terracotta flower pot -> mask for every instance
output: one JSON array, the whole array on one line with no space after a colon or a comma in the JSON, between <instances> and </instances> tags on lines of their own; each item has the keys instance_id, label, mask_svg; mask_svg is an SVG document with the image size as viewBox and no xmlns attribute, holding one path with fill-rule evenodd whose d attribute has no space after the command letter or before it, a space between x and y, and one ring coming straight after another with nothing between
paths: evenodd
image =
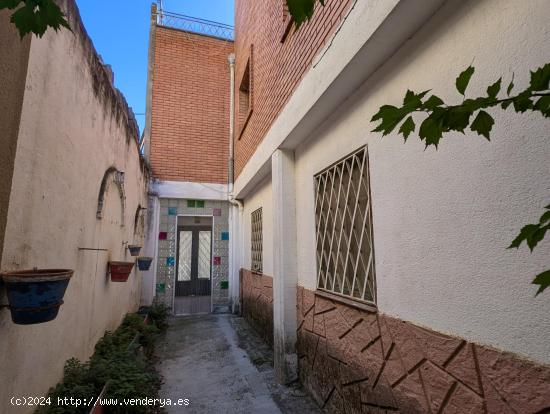
<instances>
[{"instance_id":1,"label":"terracotta flower pot","mask_svg":"<svg viewBox=\"0 0 550 414\"><path fill-rule=\"evenodd\" d=\"M112 282L126 282L133 268L134 264L133 262L118 262L112 261L114 262L109 262L109 271Z\"/></svg>"},{"instance_id":2,"label":"terracotta flower pot","mask_svg":"<svg viewBox=\"0 0 550 414\"><path fill-rule=\"evenodd\" d=\"M3 280L5 284L12 318L13 322L21 325L44 323L55 319L61 306L66 289L74 271L69 269L35 269L29 270L6 272L1 274Z\"/></svg>"},{"instance_id":3,"label":"terracotta flower pot","mask_svg":"<svg viewBox=\"0 0 550 414\"><path fill-rule=\"evenodd\" d=\"M139 270L142 271L148 271L150 268L153 258L151 257L139 257L137 260Z\"/></svg>"},{"instance_id":4,"label":"terracotta flower pot","mask_svg":"<svg viewBox=\"0 0 550 414\"><path fill-rule=\"evenodd\" d=\"M139 256L140 250L141 250L141 246L137 245L128 245L128 248L130 252L131 256Z\"/></svg>"}]
</instances>

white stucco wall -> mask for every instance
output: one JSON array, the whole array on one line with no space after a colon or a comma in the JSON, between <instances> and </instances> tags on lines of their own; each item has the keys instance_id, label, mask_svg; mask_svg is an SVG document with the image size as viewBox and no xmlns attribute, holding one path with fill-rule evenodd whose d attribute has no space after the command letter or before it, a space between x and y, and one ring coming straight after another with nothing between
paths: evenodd
<instances>
[{"instance_id":1,"label":"white stucco wall","mask_svg":"<svg viewBox=\"0 0 550 414\"><path fill-rule=\"evenodd\" d=\"M521 354L541 362L550 363L550 304L548 293L535 298L536 287L530 284L535 274L550 267L548 252L550 241L545 239L531 255L526 247L518 251L505 249L524 224L537 221L550 197L550 148L548 144L549 121L529 113L520 115L499 110L491 111L496 120L491 143L473 133L447 135L438 151L428 149L415 137L405 144L396 134L383 138L379 134L369 132L375 127L369 120L382 104L400 104L407 88L419 91L430 89L447 101L459 101L454 85L455 77L473 61L477 70L467 90L473 94L483 94L486 87L503 75L509 80L512 70L519 90L528 84L529 70L548 62L550 1L485 0L447 3L407 42L349 99L296 150L297 223L299 284L314 290L316 281L313 175L364 144L369 145L375 241L378 305L381 312L441 331Z\"/></svg>"},{"instance_id":2,"label":"white stucco wall","mask_svg":"<svg viewBox=\"0 0 550 414\"><path fill-rule=\"evenodd\" d=\"M124 127L124 118L117 120L112 112L114 107L109 100L101 101L93 91L91 70L87 59L92 51L77 28L74 34L64 29L56 33L50 29L42 39L32 38L27 78L15 164L2 262L3 270L34 268L69 268L75 270L56 320L44 324L24 326L12 324L8 310L0 312L0 411L14 413L33 412L35 407L12 407L8 400L13 396L42 396L60 380L65 360L75 357L85 360L90 356L96 343L104 333L117 327L126 313L137 310L140 297L140 274L134 269L127 283L112 283L106 275L107 262L111 260L134 261L122 242L143 244L143 235L134 235L134 218L138 203L146 208L146 179L140 167L137 144ZM121 201L116 187L112 182L106 191L102 221L96 218L98 196L104 172L112 165L125 173L126 211L121 224ZM78 251L79 247L108 249L108 252ZM2 304L6 300L2 288Z\"/></svg>"},{"instance_id":3,"label":"white stucco wall","mask_svg":"<svg viewBox=\"0 0 550 414\"><path fill-rule=\"evenodd\" d=\"M243 268L251 269L251 216L252 212L261 207L262 209L263 254L262 258L263 262L263 274L273 276L273 225L272 196L271 175L259 183L243 202L244 206L243 213L243 231L244 242L243 240L244 250L243 254L244 260Z\"/></svg>"}]
</instances>

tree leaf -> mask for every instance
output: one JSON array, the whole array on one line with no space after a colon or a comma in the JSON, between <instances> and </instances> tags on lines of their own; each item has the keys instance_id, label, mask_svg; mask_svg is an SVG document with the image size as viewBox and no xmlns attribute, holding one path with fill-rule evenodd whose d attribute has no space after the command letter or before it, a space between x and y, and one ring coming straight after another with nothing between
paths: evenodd
<instances>
[{"instance_id":1,"label":"tree leaf","mask_svg":"<svg viewBox=\"0 0 550 414\"><path fill-rule=\"evenodd\" d=\"M535 72L531 71L530 89L533 91L539 91L548 90L550 87L550 63L543 66L534 71Z\"/></svg>"},{"instance_id":2,"label":"tree leaf","mask_svg":"<svg viewBox=\"0 0 550 414\"><path fill-rule=\"evenodd\" d=\"M296 29L298 29L301 25L312 17L314 12L316 0L286 0L288 9L295 23ZM324 6L325 2L324 0L319 2Z\"/></svg>"},{"instance_id":3,"label":"tree leaf","mask_svg":"<svg viewBox=\"0 0 550 414\"><path fill-rule=\"evenodd\" d=\"M510 248L519 248L522 242L526 240L530 236L539 229L539 225L537 224L528 224L522 228L519 235L514 239L509 247Z\"/></svg>"},{"instance_id":4,"label":"tree leaf","mask_svg":"<svg viewBox=\"0 0 550 414\"><path fill-rule=\"evenodd\" d=\"M471 130L476 132L480 135L484 136L488 140L490 140L490 134L492 127L494 124L494 119L485 111L481 110L478 114L473 122L470 127Z\"/></svg>"},{"instance_id":5,"label":"tree leaf","mask_svg":"<svg viewBox=\"0 0 550 414\"><path fill-rule=\"evenodd\" d=\"M498 93L499 93L501 88L501 84L502 78L499 78L496 82L487 88L487 91L488 97L493 99L497 97Z\"/></svg>"},{"instance_id":6,"label":"tree leaf","mask_svg":"<svg viewBox=\"0 0 550 414\"><path fill-rule=\"evenodd\" d=\"M506 110L512 103L512 101L510 100L508 101L502 102L501 106L502 108L502 109Z\"/></svg>"},{"instance_id":7,"label":"tree leaf","mask_svg":"<svg viewBox=\"0 0 550 414\"><path fill-rule=\"evenodd\" d=\"M459 93L463 95L465 94L466 89L473 74L474 74L475 68L471 66L470 66L466 69L457 77L456 82L456 87Z\"/></svg>"},{"instance_id":8,"label":"tree leaf","mask_svg":"<svg viewBox=\"0 0 550 414\"><path fill-rule=\"evenodd\" d=\"M407 112L411 112L421 107L422 105L422 99L428 91L420 92L422 93L417 94L410 90L407 90L403 103L403 109L407 111Z\"/></svg>"},{"instance_id":9,"label":"tree leaf","mask_svg":"<svg viewBox=\"0 0 550 414\"><path fill-rule=\"evenodd\" d=\"M439 96L433 95L426 100L422 106L422 108L429 110L431 110L444 104L443 100L442 100L438 97Z\"/></svg>"},{"instance_id":10,"label":"tree leaf","mask_svg":"<svg viewBox=\"0 0 550 414\"><path fill-rule=\"evenodd\" d=\"M531 251L537 246L538 242L539 242L543 239L548 228L549 227L542 227L538 226L538 229L530 234L527 238L527 244Z\"/></svg>"},{"instance_id":11,"label":"tree leaf","mask_svg":"<svg viewBox=\"0 0 550 414\"><path fill-rule=\"evenodd\" d=\"M547 270L537 275L533 281L532 284L538 285L540 286L535 296L539 295L541 293L547 288L550 286L550 270Z\"/></svg>"},{"instance_id":12,"label":"tree leaf","mask_svg":"<svg viewBox=\"0 0 550 414\"><path fill-rule=\"evenodd\" d=\"M545 116L550 116L550 96L543 96L535 103L534 108L535 109L539 111Z\"/></svg>"},{"instance_id":13,"label":"tree leaf","mask_svg":"<svg viewBox=\"0 0 550 414\"><path fill-rule=\"evenodd\" d=\"M514 87L514 76L515 76L513 72L512 77L512 78L509 85L508 86L507 90L507 94L509 97L512 90Z\"/></svg>"},{"instance_id":14,"label":"tree leaf","mask_svg":"<svg viewBox=\"0 0 550 414\"><path fill-rule=\"evenodd\" d=\"M420 127L419 132L419 136L421 140L425 140L426 146L433 145L437 148L439 142L442 137L443 129L443 125L442 112L434 111L430 116L423 121Z\"/></svg>"},{"instance_id":15,"label":"tree leaf","mask_svg":"<svg viewBox=\"0 0 550 414\"><path fill-rule=\"evenodd\" d=\"M446 125L448 129L460 132L464 132L464 129L468 126L470 122L470 118L473 113L473 111L463 107L454 107L449 110L446 119Z\"/></svg>"},{"instance_id":16,"label":"tree leaf","mask_svg":"<svg viewBox=\"0 0 550 414\"><path fill-rule=\"evenodd\" d=\"M8 8L9 9L13 9L17 7L22 3L25 1L23 0L0 0L0 9Z\"/></svg>"},{"instance_id":17,"label":"tree leaf","mask_svg":"<svg viewBox=\"0 0 550 414\"><path fill-rule=\"evenodd\" d=\"M522 113L533 107L533 104L530 98L530 94L528 90L527 92L523 92L516 97L513 101L514 109L518 112Z\"/></svg>"},{"instance_id":18,"label":"tree leaf","mask_svg":"<svg viewBox=\"0 0 550 414\"><path fill-rule=\"evenodd\" d=\"M415 129L415 124L413 119L410 115L401 126L399 130L399 131L403 136L405 140L406 141L408 137Z\"/></svg>"},{"instance_id":19,"label":"tree leaf","mask_svg":"<svg viewBox=\"0 0 550 414\"><path fill-rule=\"evenodd\" d=\"M546 211L541 217L539 221L541 225L547 222L550 222L550 211Z\"/></svg>"},{"instance_id":20,"label":"tree leaf","mask_svg":"<svg viewBox=\"0 0 550 414\"><path fill-rule=\"evenodd\" d=\"M379 120L382 122L372 131L375 132L381 132L385 135L391 133L396 126L400 123L406 114L403 110L394 106L390 105L383 105L379 110L371 119L372 122Z\"/></svg>"},{"instance_id":21,"label":"tree leaf","mask_svg":"<svg viewBox=\"0 0 550 414\"><path fill-rule=\"evenodd\" d=\"M29 33L33 33L42 38L48 27L53 27L56 31L62 26L71 30L69 25L63 13L57 4L52 0L30 0L22 1L16 2L23 5L19 8L11 15L11 21L17 28L21 37ZM6 7L11 8L16 3L12 0L0 0L0 9Z\"/></svg>"}]
</instances>

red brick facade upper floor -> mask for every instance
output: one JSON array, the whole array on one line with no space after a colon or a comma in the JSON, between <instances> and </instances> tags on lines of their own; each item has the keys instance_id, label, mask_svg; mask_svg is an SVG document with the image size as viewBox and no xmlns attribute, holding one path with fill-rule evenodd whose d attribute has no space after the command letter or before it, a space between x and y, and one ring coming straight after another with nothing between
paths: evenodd
<instances>
[{"instance_id":1,"label":"red brick facade upper floor","mask_svg":"<svg viewBox=\"0 0 550 414\"><path fill-rule=\"evenodd\" d=\"M230 78L228 57L233 51L233 42L215 37L159 26L155 26L152 44L153 68L152 72L151 125L149 157L154 177L161 180L195 182L218 183L226 184L228 179Z\"/></svg>"},{"instance_id":2,"label":"red brick facade upper floor","mask_svg":"<svg viewBox=\"0 0 550 414\"><path fill-rule=\"evenodd\" d=\"M295 31L284 0L235 0L235 36L236 70L235 95L236 100L235 149L235 176L239 175L296 88L304 75L311 66L315 57L322 49L347 13L353 0L327 0L324 7L317 3L313 18Z\"/></svg>"}]
</instances>

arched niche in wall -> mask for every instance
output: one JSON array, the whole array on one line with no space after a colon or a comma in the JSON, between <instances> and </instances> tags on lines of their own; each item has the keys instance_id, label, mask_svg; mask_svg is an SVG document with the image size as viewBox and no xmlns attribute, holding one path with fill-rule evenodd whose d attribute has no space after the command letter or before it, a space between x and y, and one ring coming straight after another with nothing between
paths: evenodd
<instances>
[{"instance_id":1,"label":"arched niche in wall","mask_svg":"<svg viewBox=\"0 0 550 414\"><path fill-rule=\"evenodd\" d=\"M140 203L138 205L135 212L134 221L134 236L144 236L145 232L145 218L143 212L147 208L143 208Z\"/></svg>"},{"instance_id":2,"label":"arched niche in wall","mask_svg":"<svg viewBox=\"0 0 550 414\"><path fill-rule=\"evenodd\" d=\"M117 186L121 204L121 226L124 226L125 220L125 202L124 179L124 172L118 171L114 166L110 166L105 172L101 184L99 192L96 217L100 221L103 217L104 203L105 199L105 195L111 182Z\"/></svg>"}]
</instances>

